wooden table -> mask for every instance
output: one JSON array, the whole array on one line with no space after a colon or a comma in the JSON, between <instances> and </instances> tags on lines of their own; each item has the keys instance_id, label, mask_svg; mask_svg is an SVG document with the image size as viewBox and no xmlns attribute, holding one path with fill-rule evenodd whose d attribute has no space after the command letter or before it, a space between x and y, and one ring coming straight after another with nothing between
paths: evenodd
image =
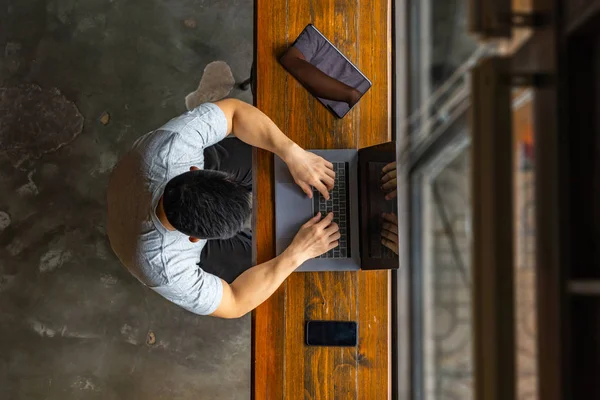
<instances>
[{"instance_id":1,"label":"wooden table","mask_svg":"<svg viewBox=\"0 0 600 400\"><path fill-rule=\"evenodd\" d=\"M391 0L256 0L256 105L265 113L295 142L307 149L361 148L391 140ZM390 368L390 271L294 273L270 299L254 311L252 320L253 400L309 399L346 399L379 400L389 398ZM354 110L342 120L336 119L280 66L277 60L282 51L288 47L308 23L312 23L370 78L374 85ZM275 255L274 219L273 154L257 149L254 155L255 261L259 263L272 259ZM359 328L359 345L355 348L322 348L305 346L304 328L306 320L358 320Z\"/></svg>"}]
</instances>

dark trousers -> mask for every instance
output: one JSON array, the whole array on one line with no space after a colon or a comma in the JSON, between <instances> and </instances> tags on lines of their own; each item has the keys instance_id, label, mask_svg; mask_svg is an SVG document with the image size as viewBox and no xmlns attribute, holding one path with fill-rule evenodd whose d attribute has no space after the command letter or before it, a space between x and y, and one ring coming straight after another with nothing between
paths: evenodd
<instances>
[{"instance_id":1,"label":"dark trousers","mask_svg":"<svg viewBox=\"0 0 600 400\"><path fill-rule=\"evenodd\" d=\"M241 274L252 266L252 230L246 230L239 233L234 238L223 240L209 240L203 249L199 264L202 269L215 275L230 283ZM233 174L236 179L251 188L252 184L252 147L236 138L228 138L204 150L205 161L205 169L217 170Z\"/></svg>"}]
</instances>

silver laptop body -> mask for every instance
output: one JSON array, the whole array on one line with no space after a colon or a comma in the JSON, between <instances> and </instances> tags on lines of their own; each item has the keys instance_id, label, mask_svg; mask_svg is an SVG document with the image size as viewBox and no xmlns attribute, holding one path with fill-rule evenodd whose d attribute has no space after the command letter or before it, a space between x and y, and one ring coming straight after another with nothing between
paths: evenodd
<instances>
[{"instance_id":1,"label":"silver laptop body","mask_svg":"<svg viewBox=\"0 0 600 400\"><path fill-rule=\"evenodd\" d=\"M324 206L324 201L318 192L313 192L313 199L309 198L294 181L285 162L275 156L274 170L275 188L276 254L280 255L290 244L302 225L319 212L325 217L328 210L335 207L334 214L334 219L340 226L340 230L345 229L338 248L319 258L306 261L297 271L355 271L360 269L359 238L359 224L358 150L310 150L314 153L333 163L338 170L336 174L336 186L329 206Z\"/></svg>"}]
</instances>

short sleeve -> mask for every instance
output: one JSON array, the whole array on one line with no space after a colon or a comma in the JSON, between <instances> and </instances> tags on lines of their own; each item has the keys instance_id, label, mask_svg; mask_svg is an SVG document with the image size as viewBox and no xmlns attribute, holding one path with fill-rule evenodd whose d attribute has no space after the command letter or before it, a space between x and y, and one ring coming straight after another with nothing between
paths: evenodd
<instances>
[{"instance_id":1,"label":"short sleeve","mask_svg":"<svg viewBox=\"0 0 600 400\"><path fill-rule=\"evenodd\" d=\"M294 45L303 55L306 61L310 62L313 57L316 53L319 47L320 43L320 37L311 29L305 29L300 35L297 39Z\"/></svg>"},{"instance_id":2,"label":"short sleeve","mask_svg":"<svg viewBox=\"0 0 600 400\"><path fill-rule=\"evenodd\" d=\"M205 103L190 111L180 116L173 119L163 126L160 130L167 131L176 132L183 141L182 145L190 149L198 151L217 143L227 136L228 124L226 117L222 110L216 104L210 103Z\"/></svg>"},{"instance_id":3,"label":"short sleeve","mask_svg":"<svg viewBox=\"0 0 600 400\"><path fill-rule=\"evenodd\" d=\"M223 284L220 278L216 276L206 272L199 267L194 266L194 268L181 269L179 273L171 277L169 284L162 286L151 288L156 292L167 299L185 309L193 313L201 315L209 315L215 312L220 304L223 294Z\"/></svg>"}]
</instances>

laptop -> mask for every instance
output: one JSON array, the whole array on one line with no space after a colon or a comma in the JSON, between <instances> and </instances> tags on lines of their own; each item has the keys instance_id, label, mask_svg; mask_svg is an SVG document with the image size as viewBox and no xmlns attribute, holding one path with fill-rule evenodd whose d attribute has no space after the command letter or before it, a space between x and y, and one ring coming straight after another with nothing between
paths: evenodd
<instances>
[{"instance_id":1,"label":"laptop","mask_svg":"<svg viewBox=\"0 0 600 400\"><path fill-rule=\"evenodd\" d=\"M319 257L305 262L297 271L355 271L361 269L398 269L398 256L381 244L382 213L397 213L397 201L393 200L385 200L385 194L381 189L382 168L395 160L395 144L391 142L358 150L353 149L339 150L308 150L332 162L336 173L335 184L328 201L317 191L313 189L313 199L308 198L304 192L295 184L286 164L276 156L274 166L275 190L276 254L281 254L290 244L302 225L319 212L324 216L333 210L334 220L339 226L341 236L338 247Z\"/></svg>"}]
</instances>

